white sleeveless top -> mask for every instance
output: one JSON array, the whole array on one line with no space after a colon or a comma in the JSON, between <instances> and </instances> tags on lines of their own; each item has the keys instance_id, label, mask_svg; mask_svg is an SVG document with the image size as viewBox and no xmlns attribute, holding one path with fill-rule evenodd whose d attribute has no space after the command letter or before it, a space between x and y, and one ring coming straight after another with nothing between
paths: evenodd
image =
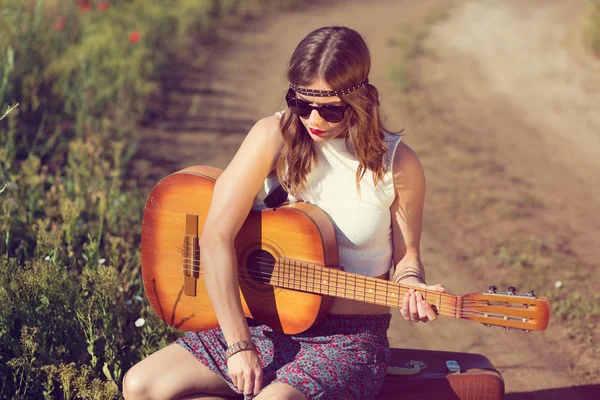
<instances>
[{"instance_id":1,"label":"white sleeveless top","mask_svg":"<svg viewBox=\"0 0 600 400\"><path fill-rule=\"evenodd\" d=\"M316 143L317 163L312 162L312 171L307 175L306 188L296 198L289 196L290 201L303 201L316 205L329 215L334 224L339 251L339 264L348 272L374 277L386 273L392 267L392 239L390 207L395 198L395 189L393 184L392 169L393 155L401 137L386 132L384 142L389 149L384 161L388 163L388 169L383 181L374 186L372 173L367 170L360 183L360 194L356 187L356 172L359 165L358 159L346 148L345 139L332 139ZM265 190L267 194L279 185L276 173L272 173L265 182Z\"/></svg>"}]
</instances>

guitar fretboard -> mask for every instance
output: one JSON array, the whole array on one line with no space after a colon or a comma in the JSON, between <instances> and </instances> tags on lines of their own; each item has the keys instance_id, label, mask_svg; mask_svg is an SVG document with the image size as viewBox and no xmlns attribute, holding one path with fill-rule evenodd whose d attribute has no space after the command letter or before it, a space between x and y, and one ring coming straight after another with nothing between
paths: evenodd
<instances>
[{"instance_id":1,"label":"guitar fretboard","mask_svg":"<svg viewBox=\"0 0 600 400\"><path fill-rule=\"evenodd\" d=\"M353 300L401 309L404 295L414 286L400 284L384 280L346 272L314 264L285 259L278 259L275 264L270 282L273 285L285 288ZM456 317L460 319L460 308L458 304L459 300L457 296L415 287L436 310L447 309L456 310Z\"/></svg>"}]
</instances>

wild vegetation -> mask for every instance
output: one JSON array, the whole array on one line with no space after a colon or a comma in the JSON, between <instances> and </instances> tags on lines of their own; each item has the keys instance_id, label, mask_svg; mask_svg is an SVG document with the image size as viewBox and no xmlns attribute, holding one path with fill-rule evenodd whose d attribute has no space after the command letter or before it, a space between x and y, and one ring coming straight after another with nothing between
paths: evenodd
<instances>
[{"instance_id":1,"label":"wild vegetation","mask_svg":"<svg viewBox=\"0 0 600 400\"><path fill-rule=\"evenodd\" d=\"M118 399L122 375L132 364L174 339L178 334L159 320L145 300L141 283L139 251L141 218L145 198L134 182L128 181L124 172L141 139L137 129L146 112L150 98L160 92L160 76L167 67L171 55L210 35L226 19L257 13L278 3L270 0L114 0L110 1L4 0L0 8L0 397L8 399L53 398Z\"/></svg>"},{"instance_id":2,"label":"wild vegetation","mask_svg":"<svg viewBox=\"0 0 600 400\"><path fill-rule=\"evenodd\" d=\"M588 8L589 10L587 14L584 19L584 38L585 42L596 56L600 58L600 1L596 0L591 0Z\"/></svg>"}]
</instances>

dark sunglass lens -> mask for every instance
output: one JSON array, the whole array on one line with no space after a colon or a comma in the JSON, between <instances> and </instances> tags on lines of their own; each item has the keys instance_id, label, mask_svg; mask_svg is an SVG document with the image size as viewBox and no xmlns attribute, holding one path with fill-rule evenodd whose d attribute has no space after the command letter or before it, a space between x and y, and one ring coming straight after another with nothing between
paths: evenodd
<instances>
[{"instance_id":1,"label":"dark sunglass lens","mask_svg":"<svg viewBox=\"0 0 600 400\"><path fill-rule=\"evenodd\" d=\"M317 110L321 117L326 120L333 123L337 123L343 121L345 108L346 107L332 106L323 105L325 106L315 107L311 106L309 102L295 97L295 93L290 91L286 96L286 102L291 111L295 114L303 118L309 117L313 109Z\"/></svg>"},{"instance_id":2,"label":"dark sunglass lens","mask_svg":"<svg viewBox=\"0 0 600 400\"><path fill-rule=\"evenodd\" d=\"M309 103L300 99L296 99L297 104L299 112L300 117L309 117L312 111L312 108Z\"/></svg>"},{"instance_id":3,"label":"dark sunglass lens","mask_svg":"<svg viewBox=\"0 0 600 400\"><path fill-rule=\"evenodd\" d=\"M288 101L288 106L292 109L292 113L293 112L299 116L305 118L309 116L312 110L309 103L306 102L302 100L295 98L294 97L292 104L293 102L292 106L290 106Z\"/></svg>"},{"instance_id":4,"label":"dark sunglass lens","mask_svg":"<svg viewBox=\"0 0 600 400\"><path fill-rule=\"evenodd\" d=\"M340 107L333 108L327 107L322 107L319 111L322 117L326 120L333 123L337 123L341 121L344 117L344 109Z\"/></svg>"}]
</instances>

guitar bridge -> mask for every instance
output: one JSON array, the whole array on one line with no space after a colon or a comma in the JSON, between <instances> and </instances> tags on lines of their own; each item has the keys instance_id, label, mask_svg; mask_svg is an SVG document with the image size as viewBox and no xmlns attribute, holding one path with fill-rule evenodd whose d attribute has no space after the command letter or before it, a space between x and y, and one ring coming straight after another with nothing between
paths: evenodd
<instances>
[{"instance_id":1,"label":"guitar bridge","mask_svg":"<svg viewBox=\"0 0 600 400\"><path fill-rule=\"evenodd\" d=\"M196 296L197 282L200 271L200 253L198 233L198 215L186 214L186 233L184 237L183 256L184 293L186 296Z\"/></svg>"}]
</instances>

